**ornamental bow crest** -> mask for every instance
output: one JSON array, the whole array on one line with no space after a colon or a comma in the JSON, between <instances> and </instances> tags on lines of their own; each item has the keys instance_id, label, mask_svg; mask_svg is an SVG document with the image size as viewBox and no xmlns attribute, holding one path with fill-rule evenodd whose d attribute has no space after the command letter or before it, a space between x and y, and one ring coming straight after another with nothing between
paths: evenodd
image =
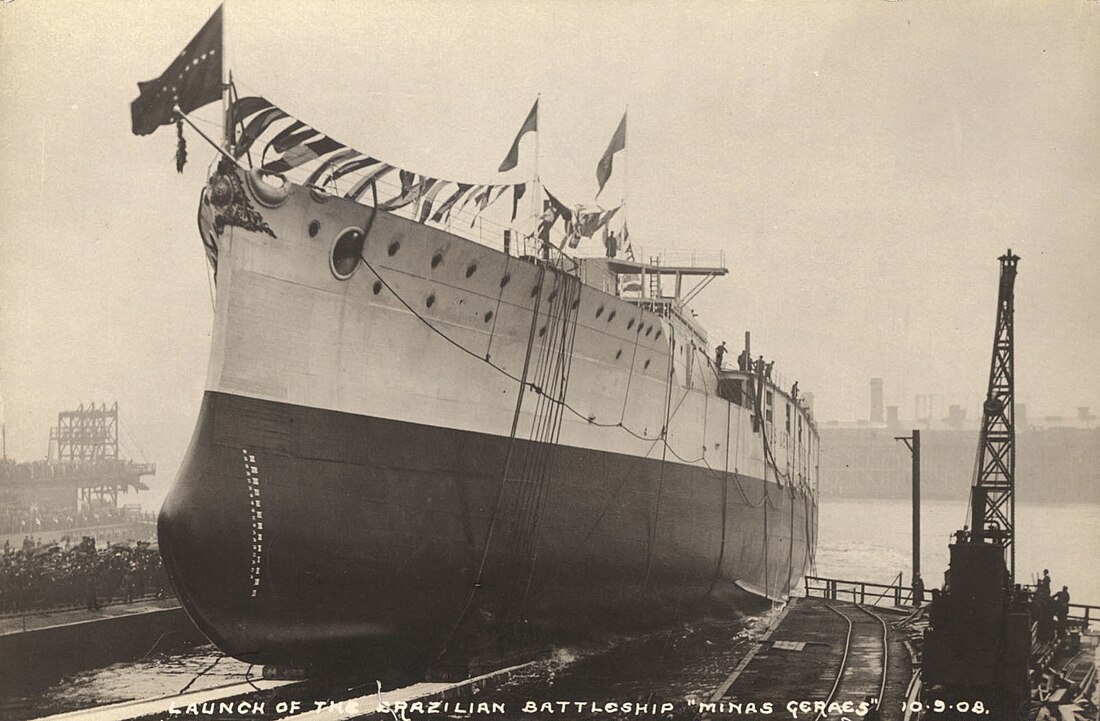
<instances>
[{"instance_id":1,"label":"ornamental bow crest","mask_svg":"<svg viewBox=\"0 0 1100 721\"><path fill-rule=\"evenodd\" d=\"M275 239L276 235L252 204L239 176L228 163L223 159L216 174L212 176L209 182L209 199L215 209L214 216L215 229L219 236L223 233L225 226L229 225L252 231L265 233Z\"/></svg>"}]
</instances>

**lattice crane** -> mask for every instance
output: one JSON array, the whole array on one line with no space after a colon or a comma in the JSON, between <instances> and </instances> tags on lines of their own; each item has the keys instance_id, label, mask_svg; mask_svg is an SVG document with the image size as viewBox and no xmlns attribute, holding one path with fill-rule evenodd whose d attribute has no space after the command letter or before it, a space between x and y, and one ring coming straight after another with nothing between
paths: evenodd
<instances>
[{"instance_id":1,"label":"lattice crane","mask_svg":"<svg viewBox=\"0 0 1100 721\"><path fill-rule=\"evenodd\" d=\"M972 537L978 541L987 539L1003 544L1010 579L1015 580L1015 467L1016 455L1014 413L1014 347L1013 336L1014 286L1019 258L1010 249L998 259L1001 263L996 323L987 395L983 407L983 417L972 491Z\"/></svg>"}]
</instances>

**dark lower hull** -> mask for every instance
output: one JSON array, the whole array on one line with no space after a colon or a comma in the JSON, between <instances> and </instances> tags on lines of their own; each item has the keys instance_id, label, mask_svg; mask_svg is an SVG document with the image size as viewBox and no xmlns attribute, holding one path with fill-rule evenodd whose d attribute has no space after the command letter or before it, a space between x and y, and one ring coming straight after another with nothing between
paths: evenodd
<instances>
[{"instance_id":1,"label":"dark lower hull","mask_svg":"<svg viewBox=\"0 0 1100 721\"><path fill-rule=\"evenodd\" d=\"M643 622L706 604L737 604L743 586L780 597L802 577L816 533L816 513L811 499L771 486L768 499L762 481L660 460L660 446L647 458L559 446L549 459L551 479L544 486L517 479L501 485L502 469L511 453L513 474L530 448L521 440L288 405L207 392L189 453L158 520L160 549L182 602L197 625L227 653L250 662L330 666L369 658L378 667L419 667L438 657L450 639L450 654L469 629L519 625L548 642L590 624Z\"/></svg>"}]
</instances>

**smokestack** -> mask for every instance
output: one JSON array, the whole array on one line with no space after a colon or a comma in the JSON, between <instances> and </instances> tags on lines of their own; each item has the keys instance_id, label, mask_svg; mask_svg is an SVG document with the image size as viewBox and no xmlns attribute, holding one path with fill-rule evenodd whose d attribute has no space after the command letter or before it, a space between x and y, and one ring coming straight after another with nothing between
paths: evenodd
<instances>
[{"instance_id":1,"label":"smokestack","mask_svg":"<svg viewBox=\"0 0 1100 721\"><path fill-rule=\"evenodd\" d=\"M871 397L870 414L870 423L873 425L880 425L884 423L883 386L883 380L880 378L872 378L870 381Z\"/></svg>"},{"instance_id":2,"label":"smokestack","mask_svg":"<svg viewBox=\"0 0 1100 721\"><path fill-rule=\"evenodd\" d=\"M947 421L949 427L957 430L962 428L965 420L965 411L961 406L953 404L949 406L949 415Z\"/></svg>"},{"instance_id":3,"label":"smokestack","mask_svg":"<svg viewBox=\"0 0 1100 721\"><path fill-rule=\"evenodd\" d=\"M899 415L899 407L895 405L887 406L886 407L887 426L892 429L896 429L900 426Z\"/></svg>"}]
</instances>

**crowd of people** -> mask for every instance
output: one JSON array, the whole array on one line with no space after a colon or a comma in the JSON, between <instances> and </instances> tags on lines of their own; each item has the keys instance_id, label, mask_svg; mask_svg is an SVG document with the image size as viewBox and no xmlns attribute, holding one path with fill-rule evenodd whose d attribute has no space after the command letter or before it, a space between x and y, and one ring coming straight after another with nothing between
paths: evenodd
<instances>
[{"instance_id":1,"label":"crowd of people","mask_svg":"<svg viewBox=\"0 0 1100 721\"><path fill-rule=\"evenodd\" d=\"M115 544L97 549L95 538L86 537L78 544L63 543L37 544L27 537L18 549L6 541L0 558L0 615L64 607L82 606L92 610L113 602L127 602L149 595L160 597L170 588L157 549L147 542Z\"/></svg>"},{"instance_id":2,"label":"crowd of people","mask_svg":"<svg viewBox=\"0 0 1100 721\"><path fill-rule=\"evenodd\" d=\"M87 528L124 523L137 520L148 520L131 509L107 507L93 508L86 507L79 510L74 508L48 511L32 507L23 507L11 505L0 505L0 535L15 534L28 534L33 535L48 531Z\"/></svg>"},{"instance_id":3,"label":"crowd of people","mask_svg":"<svg viewBox=\"0 0 1100 721\"><path fill-rule=\"evenodd\" d=\"M43 459L26 462L17 462L11 459L0 459L0 480L23 481L64 477L114 474L130 470L134 465L133 461L113 458L101 458L93 461L60 462Z\"/></svg>"}]
</instances>

